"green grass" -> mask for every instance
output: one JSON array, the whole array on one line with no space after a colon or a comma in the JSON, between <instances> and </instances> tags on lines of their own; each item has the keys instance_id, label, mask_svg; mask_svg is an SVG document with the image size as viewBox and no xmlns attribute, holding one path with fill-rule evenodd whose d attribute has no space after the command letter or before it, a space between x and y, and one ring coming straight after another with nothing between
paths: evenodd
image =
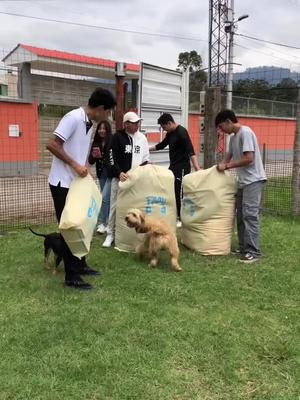
<instances>
[{"instance_id":1,"label":"green grass","mask_svg":"<svg viewBox=\"0 0 300 400\"><path fill-rule=\"evenodd\" d=\"M292 186L291 177L277 177L268 179L264 192L263 203L263 208L268 211L274 214L283 216L292 214Z\"/></svg>"},{"instance_id":2,"label":"green grass","mask_svg":"<svg viewBox=\"0 0 300 400\"><path fill-rule=\"evenodd\" d=\"M103 273L102 279L90 279L96 289L87 293L62 288L63 274L53 276L42 267L42 239L35 237L26 230L20 230L0 239L1 252L0 331L1 336L0 381L0 399L29 399L54 400L58 399L121 400L131 399L154 400L231 400L243 399L300 400L300 248L299 244L300 224L265 216L262 223L263 261L249 266L242 265L233 257L203 257L183 249L181 257L182 273L171 273L166 254L162 258L166 265L157 270L149 270L145 263L137 261L135 256L101 248L101 240L98 236L94 241L89 258L90 264L99 268Z\"/></svg>"}]
</instances>

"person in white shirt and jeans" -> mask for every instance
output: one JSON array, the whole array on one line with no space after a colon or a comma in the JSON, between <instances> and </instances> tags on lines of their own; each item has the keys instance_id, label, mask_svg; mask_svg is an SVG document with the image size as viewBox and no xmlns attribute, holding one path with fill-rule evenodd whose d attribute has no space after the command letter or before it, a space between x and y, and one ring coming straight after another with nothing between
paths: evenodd
<instances>
[{"instance_id":1,"label":"person in white shirt and jeans","mask_svg":"<svg viewBox=\"0 0 300 400\"><path fill-rule=\"evenodd\" d=\"M107 119L112 109L115 107L116 103L114 96L106 89L98 88L92 93L87 106L75 109L65 115L60 122L54 132L54 136L47 146L47 148L53 155L53 160L48 180L53 200L58 222L60 221L61 216L65 203L69 188L73 179L77 176L84 177L88 174L87 160L90 149L90 145L94 130L92 121L98 122ZM91 285L82 280L81 275L99 275L99 273L89 267L86 263L85 258L79 259L72 254L68 246L61 235L61 242L63 259L65 268L65 285L76 289L85 290L92 289Z\"/></svg>"},{"instance_id":2,"label":"person in white shirt and jeans","mask_svg":"<svg viewBox=\"0 0 300 400\"><path fill-rule=\"evenodd\" d=\"M111 247L114 241L115 237L116 208L119 184L119 181L123 182L127 180L128 176L127 172L132 168L136 166L145 165L149 162L149 146L145 135L139 131L139 124L141 120L137 114L133 112L127 112L123 118L124 129L121 131L113 135L112 144L112 153L113 157L112 162L113 177L111 187L110 209L107 236L103 244L103 247Z\"/></svg>"}]
</instances>

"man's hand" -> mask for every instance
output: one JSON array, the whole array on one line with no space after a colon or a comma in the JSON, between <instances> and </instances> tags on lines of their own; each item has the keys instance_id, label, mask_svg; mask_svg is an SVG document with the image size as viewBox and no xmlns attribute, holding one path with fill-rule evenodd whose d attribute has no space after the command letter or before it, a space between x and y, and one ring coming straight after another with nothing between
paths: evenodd
<instances>
[{"instance_id":1,"label":"man's hand","mask_svg":"<svg viewBox=\"0 0 300 400\"><path fill-rule=\"evenodd\" d=\"M79 176L83 178L87 176L88 174L88 168L85 166L83 166L79 164L75 164L74 167L73 167L76 172Z\"/></svg>"},{"instance_id":2,"label":"man's hand","mask_svg":"<svg viewBox=\"0 0 300 400\"><path fill-rule=\"evenodd\" d=\"M120 181L123 182L127 180L128 178L128 177L127 173L121 172L119 176Z\"/></svg>"},{"instance_id":3,"label":"man's hand","mask_svg":"<svg viewBox=\"0 0 300 400\"><path fill-rule=\"evenodd\" d=\"M222 172L226 170L226 163L224 162L220 162L217 166L217 170L220 172Z\"/></svg>"},{"instance_id":4,"label":"man's hand","mask_svg":"<svg viewBox=\"0 0 300 400\"><path fill-rule=\"evenodd\" d=\"M91 165L87 163L86 166L88 173L89 174L91 174Z\"/></svg>"}]
</instances>

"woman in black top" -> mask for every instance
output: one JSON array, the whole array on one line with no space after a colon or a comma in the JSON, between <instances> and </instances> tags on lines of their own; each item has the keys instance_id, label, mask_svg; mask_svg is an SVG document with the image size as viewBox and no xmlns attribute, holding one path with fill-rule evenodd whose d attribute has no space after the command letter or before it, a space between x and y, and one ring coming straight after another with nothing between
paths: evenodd
<instances>
[{"instance_id":1,"label":"woman in black top","mask_svg":"<svg viewBox=\"0 0 300 400\"><path fill-rule=\"evenodd\" d=\"M99 180L102 196L102 204L99 216L99 224L96 231L101 234L105 233L109 215L110 205L111 181L112 176L111 165L111 161L112 153L111 149L112 133L111 126L108 121L102 121L98 124L92 145L89 157L89 163L92 164L96 163L96 172Z\"/></svg>"}]
</instances>

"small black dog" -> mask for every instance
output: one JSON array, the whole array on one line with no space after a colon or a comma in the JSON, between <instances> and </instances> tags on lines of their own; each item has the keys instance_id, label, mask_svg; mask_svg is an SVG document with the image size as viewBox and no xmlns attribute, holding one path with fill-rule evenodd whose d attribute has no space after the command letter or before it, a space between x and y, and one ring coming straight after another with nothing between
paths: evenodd
<instances>
[{"instance_id":1,"label":"small black dog","mask_svg":"<svg viewBox=\"0 0 300 400\"><path fill-rule=\"evenodd\" d=\"M52 252L53 250L55 260L53 269L53 273L54 275L58 271L58 267L62 260L62 253L61 238L59 233L42 234L34 232L29 226L29 229L33 234L37 236L43 237L45 238L44 243L44 255L45 259L44 259L46 267L51 268L49 264L49 257L52 249Z\"/></svg>"}]
</instances>

